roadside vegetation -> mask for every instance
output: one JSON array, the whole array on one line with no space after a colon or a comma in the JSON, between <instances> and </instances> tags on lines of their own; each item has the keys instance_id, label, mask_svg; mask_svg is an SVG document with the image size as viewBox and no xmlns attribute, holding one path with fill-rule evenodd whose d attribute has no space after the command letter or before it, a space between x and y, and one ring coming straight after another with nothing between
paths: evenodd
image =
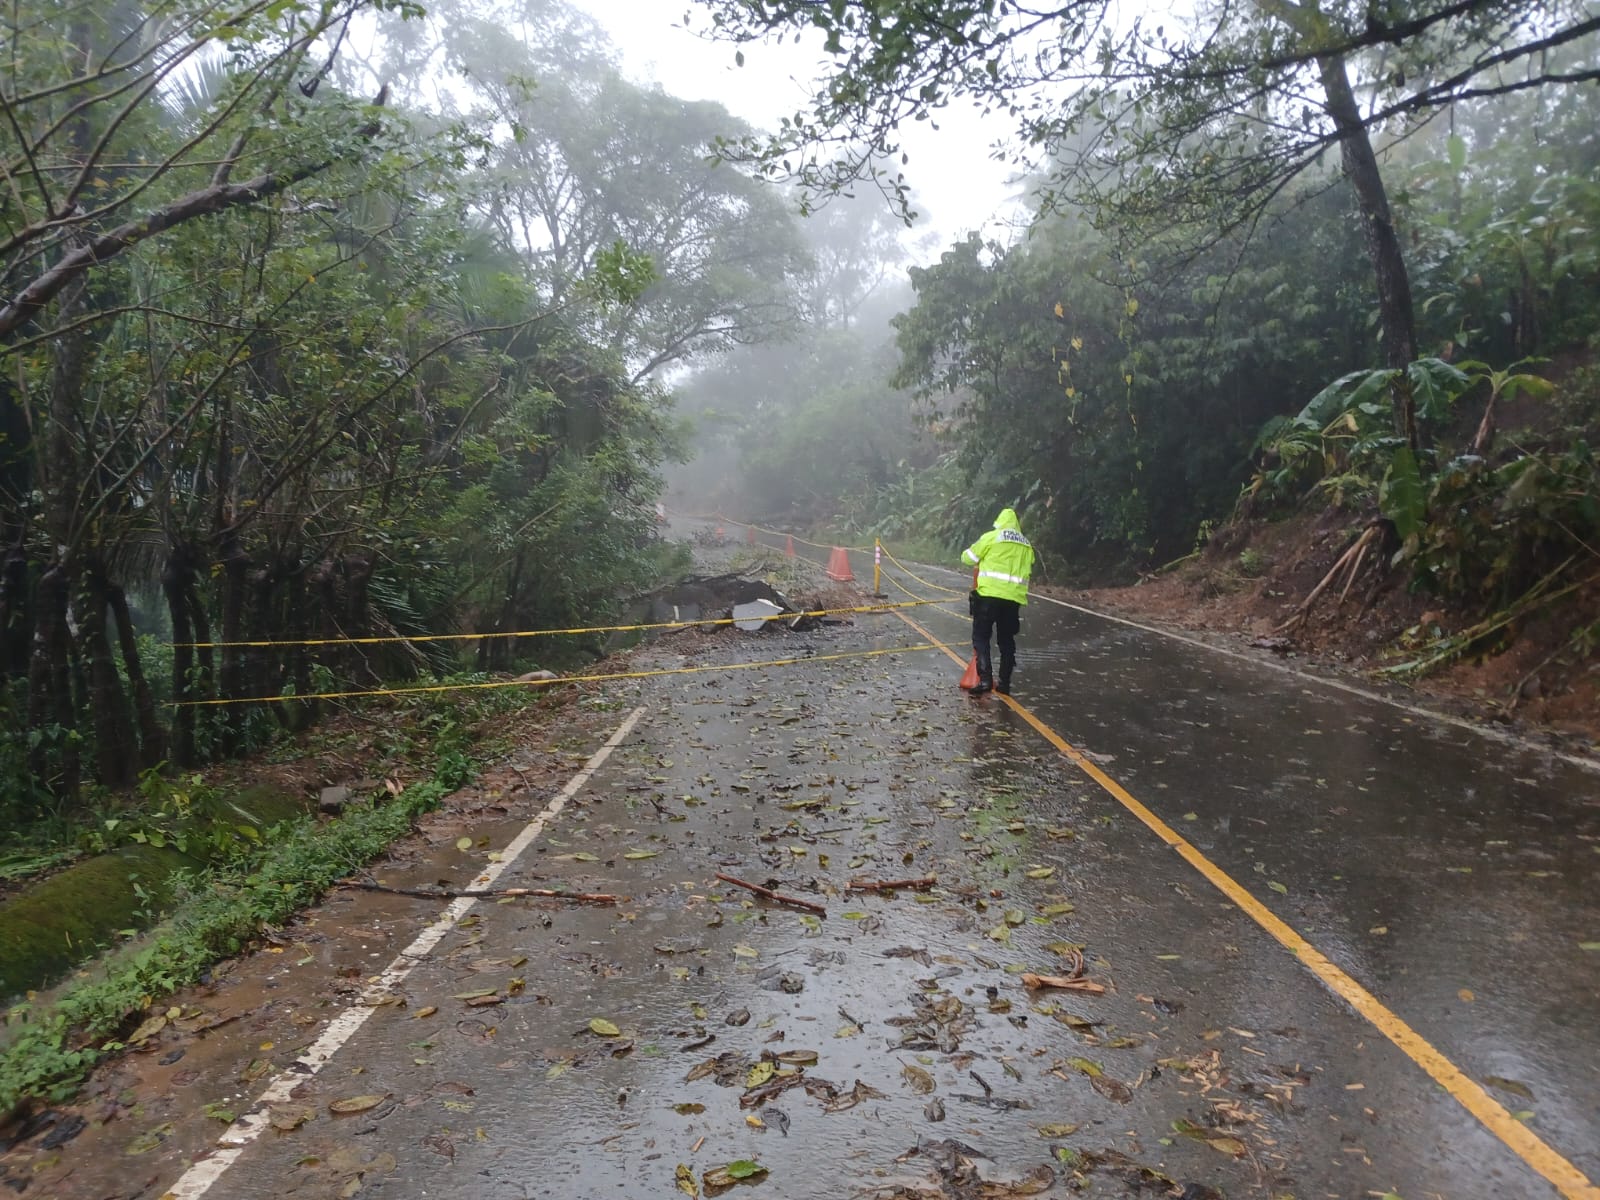
<instances>
[{"instance_id":1,"label":"roadside vegetation","mask_svg":"<svg viewBox=\"0 0 1600 1200\"><path fill-rule=\"evenodd\" d=\"M26 1102L65 1099L96 1062L152 1035L169 1021L181 1027L186 1015L161 1002L314 902L335 882L359 870L412 830L417 820L474 779L481 765L506 754L514 737L568 710L572 699L499 688L394 699L330 722L301 739L300 754L354 761L372 777L329 816L305 811L259 830L232 821L197 819L193 811L211 794L240 794L242 779L272 773L264 757L221 775L214 786L195 779L146 783L148 809L108 835L132 845L184 845L192 863L159 885L151 878L147 911L111 914L129 922L157 921L149 933L133 927L116 932L114 949L97 965L47 993L28 992L9 1008L0 1038L0 1114ZM14 945L7 945L6 965L24 969ZM0 923L15 919L9 909L0 909Z\"/></svg>"},{"instance_id":2,"label":"roadside vegetation","mask_svg":"<svg viewBox=\"0 0 1600 1200\"><path fill-rule=\"evenodd\" d=\"M963 237L910 274L876 321L858 320L845 358L835 332L725 362L694 382L693 396L753 396L728 437L743 479L705 502L863 538L915 539L950 552L986 527L1000 503L1017 506L1052 584L1121 584L1189 560L1219 535L1237 557L1263 522L1319 513L1321 570L1280 608L1286 633L1317 625L1342 603L1361 610L1405 592L1423 595L1449 617L1393 669L1410 677L1504 644L1537 613L1559 611L1565 632L1547 650L1570 667L1589 659L1600 640L1592 605L1600 590L1600 340L1600 106L1594 18L1577 6L1402 4L1379 21L1362 5L1227 7L1119 32L1092 2L1023 13L1004 5L957 5L936 19L922 5L713 0L706 28L735 42L809 26L826 36L833 66L805 119L725 148L727 155L799 184L823 211L853 189L881 190L909 214L917 163L901 164L896 128L966 100L1009 115L1030 198L1015 235ZM742 373L777 376L779 394L720 383ZM774 421L769 408L786 404L803 419Z\"/></svg>"}]
</instances>

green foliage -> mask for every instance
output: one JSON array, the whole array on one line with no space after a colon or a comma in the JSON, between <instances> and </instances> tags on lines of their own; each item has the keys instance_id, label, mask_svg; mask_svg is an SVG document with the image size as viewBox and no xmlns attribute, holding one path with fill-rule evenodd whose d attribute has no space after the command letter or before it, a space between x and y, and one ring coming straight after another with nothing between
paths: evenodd
<instances>
[{"instance_id":1,"label":"green foliage","mask_svg":"<svg viewBox=\"0 0 1600 1200\"><path fill-rule=\"evenodd\" d=\"M433 778L413 785L385 803L356 806L338 819L321 824L309 819L272 829L260 857L198 877L186 888L188 899L157 932L150 945L115 966L104 977L72 988L45 1010L25 1002L5 1013L5 1046L0 1051L0 1111L8 1111L25 1098L56 1102L71 1095L83 1074L108 1053L122 1048L115 1034L161 998L196 981L210 964L240 951L267 924L278 924L317 898L336 881L365 864L411 828L414 821L471 777L471 763L455 751L440 758Z\"/></svg>"},{"instance_id":2,"label":"green foliage","mask_svg":"<svg viewBox=\"0 0 1600 1200\"><path fill-rule=\"evenodd\" d=\"M793 269L804 260L779 202L742 173L706 165L703 147L725 113L626 83L571 10L550 0L526 45L470 5L419 25L413 4L355 4L382 12L380 52L485 50L472 104L422 94L426 70L395 63L397 105L364 103L339 58L341 10L269 5L304 36L288 41L259 8L230 28L226 47L186 40L204 5L175 0L154 24L126 5L78 17L49 4L25 3L2 18L17 53L7 160L27 164L0 206L0 234L13 239L5 295L38 295L26 314L0 304L0 530L27 562L0 590L0 629L7 638L0 754L0 818L31 825L82 802L88 787L125 788L158 760L194 764L263 747L316 718L319 703L195 707L185 702L364 690L379 681L458 671L469 663L452 643L337 645L340 639L596 623L658 566L649 509L684 436L651 372L763 332L794 296ZM549 211L566 257L555 265L506 206L531 202L533 165L582 174L571 210ZM122 225L142 232L103 246L80 273L36 275L37 264L72 260L67 236L90 239ZM40 581L60 576L69 610L44 632ZM100 618L120 598L135 602L133 650ZM239 186L199 204L190 188L224 176ZM30 645L44 646L52 681L26 663ZM624 182L612 168L623 145L639 169ZM510 667L506 654L485 648L476 667ZM103 54L105 73L73 73ZM77 203L83 222L52 219ZM193 651L189 640L233 643Z\"/></svg>"}]
</instances>

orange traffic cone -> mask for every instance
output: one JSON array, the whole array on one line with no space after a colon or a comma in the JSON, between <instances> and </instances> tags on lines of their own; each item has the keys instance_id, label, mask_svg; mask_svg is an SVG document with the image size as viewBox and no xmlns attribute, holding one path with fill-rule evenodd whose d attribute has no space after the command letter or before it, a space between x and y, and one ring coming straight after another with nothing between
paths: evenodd
<instances>
[{"instance_id":1,"label":"orange traffic cone","mask_svg":"<svg viewBox=\"0 0 1600 1200\"><path fill-rule=\"evenodd\" d=\"M786 535L785 554L787 558L792 558L796 557L796 552L792 535Z\"/></svg>"},{"instance_id":2,"label":"orange traffic cone","mask_svg":"<svg viewBox=\"0 0 1600 1200\"><path fill-rule=\"evenodd\" d=\"M753 545L757 542L755 527L751 526L747 526L746 535L746 544Z\"/></svg>"},{"instance_id":3,"label":"orange traffic cone","mask_svg":"<svg viewBox=\"0 0 1600 1200\"><path fill-rule=\"evenodd\" d=\"M719 543L726 541L726 532L724 527L720 524L718 524L715 531L716 537Z\"/></svg>"},{"instance_id":4,"label":"orange traffic cone","mask_svg":"<svg viewBox=\"0 0 1600 1200\"><path fill-rule=\"evenodd\" d=\"M829 579L838 582L848 582L854 580L846 550L839 547L832 547L829 563L825 573Z\"/></svg>"},{"instance_id":5,"label":"orange traffic cone","mask_svg":"<svg viewBox=\"0 0 1600 1200\"><path fill-rule=\"evenodd\" d=\"M961 689L969 691L979 686L980 680L976 656L975 652L959 683Z\"/></svg>"}]
</instances>

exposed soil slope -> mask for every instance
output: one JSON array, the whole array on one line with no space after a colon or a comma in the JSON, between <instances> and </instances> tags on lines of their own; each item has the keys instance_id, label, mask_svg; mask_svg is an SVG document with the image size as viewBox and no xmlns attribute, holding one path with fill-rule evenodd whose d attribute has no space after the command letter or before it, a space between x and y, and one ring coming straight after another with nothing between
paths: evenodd
<instances>
[{"instance_id":1,"label":"exposed soil slope","mask_svg":"<svg viewBox=\"0 0 1600 1200\"><path fill-rule=\"evenodd\" d=\"M1209 635L1375 682L1379 668L1413 659L1425 644L1472 625L1482 615L1452 610L1434 597L1408 591L1398 571L1373 595L1363 582L1340 604L1336 595L1326 593L1301 626L1281 628L1333 564L1353 536L1351 524L1322 515L1269 524L1248 523L1221 531L1198 557L1167 573L1132 586L1059 593L1093 607ZM1600 589L1592 588L1508 631L1510 636L1439 671L1408 683L1422 701L1454 713L1517 726L1524 732L1548 736L1570 750L1600 753L1600 661L1592 654L1581 658L1568 644L1574 629L1600 612Z\"/></svg>"}]
</instances>

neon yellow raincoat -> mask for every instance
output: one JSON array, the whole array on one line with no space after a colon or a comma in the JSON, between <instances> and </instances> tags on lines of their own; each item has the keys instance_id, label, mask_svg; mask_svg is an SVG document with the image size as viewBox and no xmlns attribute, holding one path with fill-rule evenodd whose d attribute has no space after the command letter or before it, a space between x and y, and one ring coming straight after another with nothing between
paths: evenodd
<instances>
[{"instance_id":1,"label":"neon yellow raincoat","mask_svg":"<svg viewBox=\"0 0 1600 1200\"><path fill-rule=\"evenodd\" d=\"M1026 605L1028 584L1034 560L1034 552L1030 542L1021 532L1017 516L1013 509L1005 508L1000 512L992 530L985 533L970 547L963 552L962 559L966 564L978 567L976 589L979 595L1014 601Z\"/></svg>"}]
</instances>

